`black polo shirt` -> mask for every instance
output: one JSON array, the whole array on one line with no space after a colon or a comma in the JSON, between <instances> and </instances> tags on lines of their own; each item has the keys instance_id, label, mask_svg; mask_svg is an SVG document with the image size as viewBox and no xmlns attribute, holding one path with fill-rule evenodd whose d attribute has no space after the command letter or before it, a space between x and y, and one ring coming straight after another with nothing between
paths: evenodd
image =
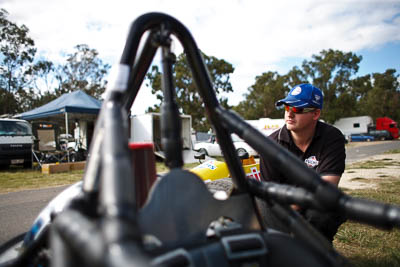
<instances>
[{"instance_id":1,"label":"black polo shirt","mask_svg":"<svg viewBox=\"0 0 400 267\"><path fill-rule=\"evenodd\" d=\"M345 168L345 140L343 134L335 127L325 123L318 121L316 126L316 130L311 143L304 153L296 146L289 131L287 130L286 125L268 136L300 158L309 168L312 168L318 172L321 176L330 175L341 176ZM289 183L286 177L283 169L274 168L273 164L261 158L260 165L262 179L269 181L273 181L283 183Z\"/></svg>"}]
</instances>

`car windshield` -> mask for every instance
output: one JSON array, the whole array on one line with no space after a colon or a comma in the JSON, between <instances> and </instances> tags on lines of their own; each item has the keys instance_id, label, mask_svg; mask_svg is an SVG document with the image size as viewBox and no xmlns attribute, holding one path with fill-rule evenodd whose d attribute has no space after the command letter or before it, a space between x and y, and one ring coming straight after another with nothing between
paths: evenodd
<instances>
[{"instance_id":1,"label":"car windshield","mask_svg":"<svg viewBox=\"0 0 400 267\"><path fill-rule=\"evenodd\" d=\"M231 137L232 137L232 141L235 142L243 142L245 141L236 135L237 134L232 134Z\"/></svg>"},{"instance_id":2,"label":"car windshield","mask_svg":"<svg viewBox=\"0 0 400 267\"><path fill-rule=\"evenodd\" d=\"M31 128L27 122L21 121L0 121L0 136L28 136L32 135L32 131Z\"/></svg>"}]
</instances>

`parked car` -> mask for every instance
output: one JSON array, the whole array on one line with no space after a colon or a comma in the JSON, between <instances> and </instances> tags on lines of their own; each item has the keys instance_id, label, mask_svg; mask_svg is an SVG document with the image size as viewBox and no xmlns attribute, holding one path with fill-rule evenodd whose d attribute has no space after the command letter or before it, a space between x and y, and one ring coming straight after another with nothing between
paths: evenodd
<instances>
[{"instance_id":1,"label":"parked car","mask_svg":"<svg viewBox=\"0 0 400 267\"><path fill-rule=\"evenodd\" d=\"M351 134L349 139L351 142L358 141L373 141L375 140L374 136L367 134L362 133L360 134Z\"/></svg>"},{"instance_id":2,"label":"parked car","mask_svg":"<svg viewBox=\"0 0 400 267\"><path fill-rule=\"evenodd\" d=\"M392 140L393 138L390 132L386 130L370 130L368 133L368 135L374 136L375 140Z\"/></svg>"},{"instance_id":3,"label":"parked car","mask_svg":"<svg viewBox=\"0 0 400 267\"><path fill-rule=\"evenodd\" d=\"M212 135L212 134L204 132L195 132L197 133L192 133L192 140L193 144L195 144L201 142L205 142L209 141Z\"/></svg>"},{"instance_id":4,"label":"parked car","mask_svg":"<svg viewBox=\"0 0 400 267\"><path fill-rule=\"evenodd\" d=\"M212 156L222 156L222 153L219 145L215 136L216 135L212 135L209 141L200 142L195 144L194 146L194 150L199 152L203 152L207 154L205 155ZM243 140L236 135L232 133L232 140L238 154L239 153L243 153L247 152L250 156L255 156L259 154Z\"/></svg>"}]
</instances>

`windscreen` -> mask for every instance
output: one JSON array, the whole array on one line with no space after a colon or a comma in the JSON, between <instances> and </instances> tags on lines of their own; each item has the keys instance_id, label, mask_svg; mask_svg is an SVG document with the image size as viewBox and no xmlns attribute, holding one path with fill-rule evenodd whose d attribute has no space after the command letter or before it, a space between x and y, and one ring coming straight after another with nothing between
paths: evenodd
<instances>
[{"instance_id":1,"label":"windscreen","mask_svg":"<svg viewBox=\"0 0 400 267\"><path fill-rule=\"evenodd\" d=\"M235 142L244 142L244 140L240 138L240 137L235 134L232 134L231 137L232 137L232 141Z\"/></svg>"},{"instance_id":2,"label":"windscreen","mask_svg":"<svg viewBox=\"0 0 400 267\"><path fill-rule=\"evenodd\" d=\"M0 119L0 136L28 136L32 135L32 131L30 126L27 122L21 121L1 121Z\"/></svg>"}]
</instances>

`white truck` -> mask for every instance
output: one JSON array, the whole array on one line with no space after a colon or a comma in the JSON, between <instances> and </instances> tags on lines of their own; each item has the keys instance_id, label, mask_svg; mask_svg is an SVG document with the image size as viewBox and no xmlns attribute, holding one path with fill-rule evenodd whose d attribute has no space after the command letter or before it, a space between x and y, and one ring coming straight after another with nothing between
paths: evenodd
<instances>
[{"instance_id":1,"label":"white truck","mask_svg":"<svg viewBox=\"0 0 400 267\"><path fill-rule=\"evenodd\" d=\"M32 150L33 138L31 125L25 120L0 118L0 167L8 167L9 165L22 164L26 167L32 167Z\"/></svg>"},{"instance_id":2,"label":"white truck","mask_svg":"<svg viewBox=\"0 0 400 267\"><path fill-rule=\"evenodd\" d=\"M161 136L161 113L147 113L146 114L136 115L131 116L130 123L130 142L151 142L154 144L156 156L163 158L164 154L162 149ZM191 136L191 115L181 115L182 127L181 133L183 146L183 155L185 163L197 162L194 158L195 151L193 150L193 146Z\"/></svg>"},{"instance_id":3,"label":"white truck","mask_svg":"<svg viewBox=\"0 0 400 267\"><path fill-rule=\"evenodd\" d=\"M246 121L265 135L268 136L280 128L285 125L285 120L283 119L259 118L261 119L255 120L246 120Z\"/></svg>"}]
</instances>

